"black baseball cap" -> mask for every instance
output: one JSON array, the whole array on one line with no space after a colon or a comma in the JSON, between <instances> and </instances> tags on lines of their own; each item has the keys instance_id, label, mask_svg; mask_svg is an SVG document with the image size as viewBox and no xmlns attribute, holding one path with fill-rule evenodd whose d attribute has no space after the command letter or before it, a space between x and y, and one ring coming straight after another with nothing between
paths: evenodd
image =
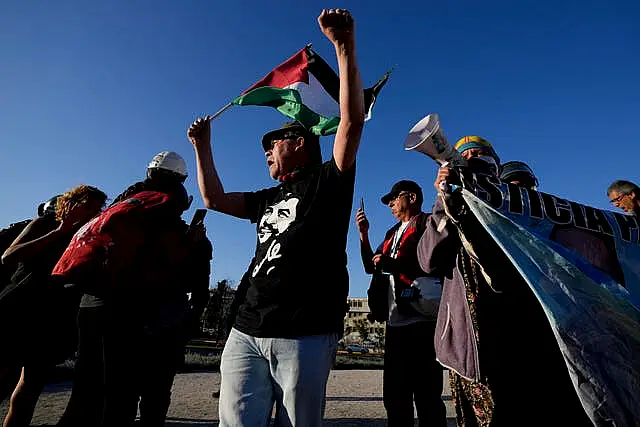
<instances>
[{"instance_id":1,"label":"black baseball cap","mask_svg":"<svg viewBox=\"0 0 640 427\"><path fill-rule=\"evenodd\" d=\"M287 122L278 129L266 133L262 139L262 145L265 152L267 152L271 147L271 141L276 138L283 138L289 136L300 136L304 138L305 142L305 146L309 157L313 163L322 163L322 156L320 146L319 136L314 134L298 122Z\"/></svg>"},{"instance_id":2,"label":"black baseball cap","mask_svg":"<svg viewBox=\"0 0 640 427\"><path fill-rule=\"evenodd\" d=\"M295 135L304 137L306 141L315 142L319 144L319 137L306 129L303 125L298 122L287 122L278 129L266 133L262 139L262 145L265 152L271 148L271 141L276 138L280 137L284 137L288 135Z\"/></svg>"},{"instance_id":3,"label":"black baseball cap","mask_svg":"<svg viewBox=\"0 0 640 427\"><path fill-rule=\"evenodd\" d=\"M402 180L395 183L392 187L389 193L388 193L381 198L381 202L385 205L388 205L389 202L397 197L400 193L404 191L411 192L416 194L416 202L421 203L423 199L423 195L421 187L415 182L410 180Z\"/></svg>"}]
</instances>

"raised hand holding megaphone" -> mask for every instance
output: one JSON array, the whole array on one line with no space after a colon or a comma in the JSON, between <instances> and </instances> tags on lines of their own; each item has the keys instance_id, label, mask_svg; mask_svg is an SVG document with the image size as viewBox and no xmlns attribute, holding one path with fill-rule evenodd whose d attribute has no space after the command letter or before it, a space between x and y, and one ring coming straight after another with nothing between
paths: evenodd
<instances>
[{"instance_id":1,"label":"raised hand holding megaphone","mask_svg":"<svg viewBox=\"0 0 640 427\"><path fill-rule=\"evenodd\" d=\"M434 113L426 116L413 126L405 140L404 149L408 151L413 150L423 153L430 157L440 164L449 163L455 166L466 166L467 162L453 146L449 144L440 125L439 115Z\"/></svg>"},{"instance_id":2,"label":"raised hand holding megaphone","mask_svg":"<svg viewBox=\"0 0 640 427\"><path fill-rule=\"evenodd\" d=\"M453 146L448 142L440 125L439 114L432 113L428 115L415 124L405 139L404 148L408 151L414 150L422 153L433 159L442 166L449 164L453 166L466 166L467 162ZM440 182L441 190L445 190L447 186L446 182Z\"/></svg>"}]
</instances>

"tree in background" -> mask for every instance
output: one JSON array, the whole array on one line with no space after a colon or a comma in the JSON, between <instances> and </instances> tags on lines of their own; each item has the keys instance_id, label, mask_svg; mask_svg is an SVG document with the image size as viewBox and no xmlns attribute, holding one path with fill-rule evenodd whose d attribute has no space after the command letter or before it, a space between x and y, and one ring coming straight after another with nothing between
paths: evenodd
<instances>
[{"instance_id":1,"label":"tree in background","mask_svg":"<svg viewBox=\"0 0 640 427\"><path fill-rule=\"evenodd\" d=\"M231 286L231 280L225 279L218 282L216 288L210 290L210 296L209 301L203 315L203 329L207 331L216 340L221 340L225 338L227 334L226 327L226 322L229 315L231 305L235 291Z\"/></svg>"},{"instance_id":2,"label":"tree in background","mask_svg":"<svg viewBox=\"0 0 640 427\"><path fill-rule=\"evenodd\" d=\"M363 342L367 341L369 337L370 326L370 322L366 319L362 318L364 319L358 319L354 321L355 331L358 332L358 333L361 340Z\"/></svg>"},{"instance_id":3,"label":"tree in background","mask_svg":"<svg viewBox=\"0 0 640 427\"><path fill-rule=\"evenodd\" d=\"M385 337L384 333L381 333L377 332L375 333L374 333L371 339L373 341L375 352L379 352L384 350L385 342Z\"/></svg>"}]
</instances>

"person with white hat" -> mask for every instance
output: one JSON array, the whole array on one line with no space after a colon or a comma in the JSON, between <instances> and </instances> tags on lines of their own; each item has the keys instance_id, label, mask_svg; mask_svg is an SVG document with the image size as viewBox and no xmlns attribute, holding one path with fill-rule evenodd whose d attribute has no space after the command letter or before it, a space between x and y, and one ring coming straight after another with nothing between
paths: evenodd
<instances>
[{"instance_id":1,"label":"person with white hat","mask_svg":"<svg viewBox=\"0 0 640 427\"><path fill-rule=\"evenodd\" d=\"M121 201L140 191L162 189L166 187L177 186L182 185L188 177L187 167L184 158L177 153L170 151L162 151L154 156L146 168L146 179L135 183L130 186L113 200L112 205ZM193 197L189 196L188 204L191 204Z\"/></svg>"},{"instance_id":2,"label":"person with white hat","mask_svg":"<svg viewBox=\"0 0 640 427\"><path fill-rule=\"evenodd\" d=\"M134 421L139 399L140 421L144 427L155 427L164 425L171 398L173 379L184 355L184 348L193 330L187 330L201 315L208 301L209 293L210 262L212 258L212 246L202 223L191 229L181 217L191 204L192 200L183 184L188 175L186 163L178 153L163 151L154 156L147 166L145 179L130 186L114 199L110 208L143 192L160 192L174 195L178 202L179 212L166 215L153 231L151 238L173 233L187 236L189 248L186 258L168 271L161 283L149 280L145 274L123 292L106 295L98 292L87 292L82 297L78 316L79 338L78 356L75 369L76 377L69 402L59 425L71 427L93 425L104 419L106 424L124 425ZM175 248L161 247L147 247L144 254L137 255L131 262L132 271L153 269L162 258L163 251L171 253ZM122 380L131 369L137 373L134 377ZM150 355L144 362L140 362L144 354ZM134 353L139 359L129 358ZM147 263L145 256L153 259Z\"/></svg>"}]
</instances>

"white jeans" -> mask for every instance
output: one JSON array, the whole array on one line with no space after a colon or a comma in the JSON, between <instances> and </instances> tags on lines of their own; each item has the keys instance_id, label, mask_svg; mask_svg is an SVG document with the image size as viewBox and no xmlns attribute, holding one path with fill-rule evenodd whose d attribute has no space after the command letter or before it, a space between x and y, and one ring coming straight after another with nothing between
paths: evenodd
<instances>
[{"instance_id":1,"label":"white jeans","mask_svg":"<svg viewBox=\"0 0 640 427\"><path fill-rule=\"evenodd\" d=\"M260 427L269 425L274 401L276 405L275 427L320 427L322 423L326 385L335 355L338 339L338 334L308 336L293 339L277 338L257 338L232 329L223 351L221 363L221 384L219 406L220 427Z\"/></svg>"}]
</instances>

